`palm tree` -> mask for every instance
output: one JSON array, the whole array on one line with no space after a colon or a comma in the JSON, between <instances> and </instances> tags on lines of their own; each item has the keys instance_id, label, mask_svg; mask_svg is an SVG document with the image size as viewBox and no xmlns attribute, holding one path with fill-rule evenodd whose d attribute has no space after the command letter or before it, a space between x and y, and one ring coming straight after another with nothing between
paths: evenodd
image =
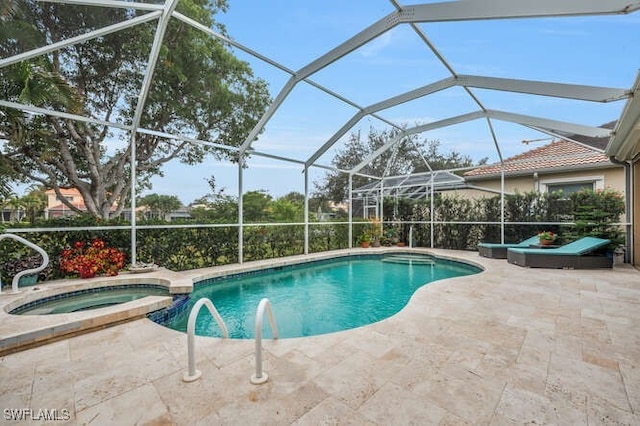
<instances>
[{"instance_id":1,"label":"palm tree","mask_svg":"<svg viewBox=\"0 0 640 426\"><path fill-rule=\"evenodd\" d=\"M24 211L24 205L22 199L14 193L11 197L9 197L6 203L7 207L11 208L10 215L10 222L16 221L20 221L21 217L20 215L21 211Z\"/></svg>"},{"instance_id":2,"label":"palm tree","mask_svg":"<svg viewBox=\"0 0 640 426\"><path fill-rule=\"evenodd\" d=\"M43 55L36 58L11 65L0 69L0 91L5 99L42 107L61 107L70 112L77 112L82 105L78 94L55 70L50 57ZM0 57L9 57L45 44L44 36L36 27L33 13L24 0L0 0ZM12 108L0 107L0 139L16 140L26 145L32 142L28 124L29 117L23 112ZM15 162L9 154L0 152L0 198L9 198L14 196L10 183L24 175L19 171L25 165Z\"/></svg>"},{"instance_id":3,"label":"palm tree","mask_svg":"<svg viewBox=\"0 0 640 426\"><path fill-rule=\"evenodd\" d=\"M21 198L21 200L26 212L26 215L30 223L33 223L37 217L42 215L47 204L47 199L44 190L41 186L37 185L32 185L29 192Z\"/></svg>"}]
</instances>

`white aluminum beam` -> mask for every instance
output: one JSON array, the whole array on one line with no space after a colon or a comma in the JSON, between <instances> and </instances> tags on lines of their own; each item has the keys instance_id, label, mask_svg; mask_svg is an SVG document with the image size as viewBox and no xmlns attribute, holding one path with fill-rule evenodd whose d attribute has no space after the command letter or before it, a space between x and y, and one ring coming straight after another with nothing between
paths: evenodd
<instances>
[{"instance_id":1,"label":"white aluminum beam","mask_svg":"<svg viewBox=\"0 0 640 426\"><path fill-rule=\"evenodd\" d=\"M132 120L132 128L136 129L139 127L156 66L157 61L171 15L175 9L179 0L167 0L164 4L164 8L158 21L146 68L145 73ZM130 201L132 214L131 217L131 263L135 265L137 258L136 207L136 184L137 180L136 171L136 141L137 133L133 130L130 135L131 177L131 199Z\"/></svg>"},{"instance_id":2,"label":"white aluminum beam","mask_svg":"<svg viewBox=\"0 0 640 426\"><path fill-rule=\"evenodd\" d=\"M2 100L0 100L0 106L2 106L27 112L36 114L53 116L83 122L107 126L127 130L131 130L131 126L109 121L101 120L69 113L55 111L29 105L23 104Z\"/></svg>"},{"instance_id":3,"label":"white aluminum beam","mask_svg":"<svg viewBox=\"0 0 640 426\"><path fill-rule=\"evenodd\" d=\"M61 49L65 47L103 36L159 18L163 12L155 11L115 24L74 37L54 43L3 59L0 59L0 68L33 58L47 53Z\"/></svg>"},{"instance_id":4,"label":"white aluminum beam","mask_svg":"<svg viewBox=\"0 0 640 426\"><path fill-rule=\"evenodd\" d=\"M468 113L429 123L411 128L405 131L409 134L415 134L439 128L446 127L457 124L478 119L485 117L485 113L482 111L475 111L477 112Z\"/></svg>"},{"instance_id":5,"label":"white aluminum beam","mask_svg":"<svg viewBox=\"0 0 640 426\"><path fill-rule=\"evenodd\" d=\"M388 142L369 155L351 170L351 172L358 172L373 160L390 148L402 138L412 134L421 133L426 131L461 123L485 117L485 112L479 111L476 112L465 114L434 122L407 129L401 134Z\"/></svg>"},{"instance_id":6,"label":"white aluminum beam","mask_svg":"<svg viewBox=\"0 0 640 426\"><path fill-rule=\"evenodd\" d=\"M266 112L262 116L257 124L253 128L241 146L239 155L242 156L244 153L251 145L254 140L263 129L266 124L275 113L279 107L290 93L297 83L296 77L292 76L283 87L276 98L271 104Z\"/></svg>"},{"instance_id":7,"label":"white aluminum beam","mask_svg":"<svg viewBox=\"0 0 640 426\"><path fill-rule=\"evenodd\" d=\"M627 14L640 9L640 4L631 0L609 0L605 1L597 0L538 0L534 1L526 0L462 0L445 2L424 4L411 6L404 6L400 15L400 23L417 23L478 20L528 18L595 15L612 14Z\"/></svg>"},{"instance_id":8,"label":"white aluminum beam","mask_svg":"<svg viewBox=\"0 0 640 426\"><path fill-rule=\"evenodd\" d=\"M312 164L338 141L344 134L366 115L370 114L399 105L424 96L452 87L455 81L452 77L421 87L402 94L368 106L357 113L344 125L321 147L305 162L305 167L309 167Z\"/></svg>"},{"instance_id":9,"label":"white aluminum beam","mask_svg":"<svg viewBox=\"0 0 640 426\"><path fill-rule=\"evenodd\" d=\"M354 126L366 115L363 111L359 111L333 135L305 162L305 168L309 167L312 164L330 148L350 129Z\"/></svg>"},{"instance_id":10,"label":"white aluminum beam","mask_svg":"<svg viewBox=\"0 0 640 426\"><path fill-rule=\"evenodd\" d=\"M182 21L207 34L225 42L273 66L291 75L295 75L294 71L271 59L233 40L217 32L195 20L178 12L174 11L172 15L177 19Z\"/></svg>"},{"instance_id":11,"label":"white aluminum beam","mask_svg":"<svg viewBox=\"0 0 640 426\"><path fill-rule=\"evenodd\" d=\"M565 133L578 134L593 137L609 137L612 132L610 129L582 125L566 122L519 114L493 110L488 110L486 113L488 117L504 121L511 122L528 126L533 126L545 129L557 133Z\"/></svg>"},{"instance_id":12,"label":"white aluminum beam","mask_svg":"<svg viewBox=\"0 0 640 426\"><path fill-rule=\"evenodd\" d=\"M353 51L394 27L399 23L400 12L393 12L366 28L328 52L321 56L302 68L298 70L297 75L299 81L306 78Z\"/></svg>"},{"instance_id":13,"label":"white aluminum beam","mask_svg":"<svg viewBox=\"0 0 640 426\"><path fill-rule=\"evenodd\" d=\"M403 138L407 136L407 133L403 132L398 135L372 153L371 153L350 171L353 173L358 172L373 160L379 156L393 146L397 142Z\"/></svg>"},{"instance_id":14,"label":"white aluminum beam","mask_svg":"<svg viewBox=\"0 0 640 426\"><path fill-rule=\"evenodd\" d=\"M296 72L277 62L227 37L220 34L192 19L174 11L172 16L194 27L239 49L277 68L295 78ZM359 110L365 109L356 103L308 78L302 80L303 81L331 96ZM401 128L396 124L391 122L382 117L372 114L372 116L396 128ZM256 135L262 130L258 129ZM252 142L250 142L247 149L248 150Z\"/></svg>"},{"instance_id":15,"label":"white aluminum beam","mask_svg":"<svg viewBox=\"0 0 640 426\"><path fill-rule=\"evenodd\" d=\"M365 115L387 109L454 86L471 87L555 97L597 102L610 102L630 97L630 91L626 89L544 82L468 75L458 75L460 76L447 78L371 105L366 107L355 115L305 162L305 167L309 166L330 148L352 127Z\"/></svg>"},{"instance_id":16,"label":"white aluminum beam","mask_svg":"<svg viewBox=\"0 0 640 426\"><path fill-rule=\"evenodd\" d=\"M532 129L548 135L558 140L564 140L569 141L576 144L595 152L604 153L604 150L595 147L581 142L567 136L550 131L546 129L539 128L534 126L525 126Z\"/></svg>"},{"instance_id":17,"label":"white aluminum beam","mask_svg":"<svg viewBox=\"0 0 640 426\"><path fill-rule=\"evenodd\" d=\"M376 112L396 106L422 97L447 89L456 85L456 81L452 76L404 93L371 105L365 108L365 112L368 113Z\"/></svg>"},{"instance_id":18,"label":"white aluminum beam","mask_svg":"<svg viewBox=\"0 0 640 426\"><path fill-rule=\"evenodd\" d=\"M40 2L51 3L67 4L89 6L116 8L143 10L161 10L165 7L161 4L144 3L114 0L35 0Z\"/></svg>"},{"instance_id":19,"label":"white aluminum beam","mask_svg":"<svg viewBox=\"0 0 640 426\"><path fill-rule=\"evenodd\" d=\"M185 136L168 133L144 128L138 128L137 131L138 133L150 135L173 140L182 141L188 142L194 144L212 146L212 147L229 151L237 152L239 148L237 147L221 144L203 140L198 139Z\"/></svg>"},{"instance_id":20,"label":"white aluminum beam","mask_svg":"<svg viewBox=\"0 0 640 426\"><path fill-rule=\"evenodd\" d=\"M456 77L456 85L466 87L473 87L478 88L538 95L604 103L621 100L629 97L631 93L628 89L613 88L593 86L568 84L527 80L522 80L490 77L467 75L460 75Z\"/></svg>"},{"instance_id":21,"label":"white aluminum beam","mask_svg":"<svg viewBox=\"0 0 640 426\"><path fill-rule=\"evenodd\" d=\"M610 0L604 6L598 0L565 0L561 2L554 0L541 0L534 2L527 0L502 0L472 1L460 1L407 6L386 16L302 68L291 78L296 80L288 87L289 83L280 93L276 100L253 129L241 147L241 152L245 151L267 123L298 81L303 80L401 23L407 23L491 19L587 15L600 14L629 13L639 8L640 6L629 6L626 0ZM316 159L323 153L314 153ZM313 160L306 163L311 164Z\"/></svg>"},{"instance_id":22,"label":"white aluminum beam","mask_svg":"<svg viewBox=\"0 0 640 426\"><path fill-rule=\"evenodd\" d=\"M628 100L613 131L613 135L606 148L605 153L612 156L621 161L632 160L637 152L640 145L640 73L638 73L633 86L633 97Z\"/></svg>"}]
</instances>

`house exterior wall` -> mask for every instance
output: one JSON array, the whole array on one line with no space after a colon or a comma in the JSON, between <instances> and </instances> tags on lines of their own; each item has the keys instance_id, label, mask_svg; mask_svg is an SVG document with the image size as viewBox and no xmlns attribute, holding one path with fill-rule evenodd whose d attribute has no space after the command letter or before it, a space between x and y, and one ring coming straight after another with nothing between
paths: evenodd
<instances>
[{"instance_id":1,"label":"house exterior wall","mask_svg":"<svg viewBox=\"0 0 640 426\"><path fill-rule=\"evenodd\" d=\"M59 199L57 195L53 189L48 189L45 193L47 197L47 209L49 209L62 203ZM73 203L82 200L82 198L78 190L72 189L62 189L61 191L63 196Z\"/></svg>"},{"instance_id":2,"label":"house exterior wall","mask_svg":"<svg viewBox=\"0 0 640 426\"><path fill-rule=\"evenodd\" d=\"M554 183L598 179L596 183L596 189L601 188L610 188L623 193L625 189L624 170L622 166L609 168L585 169L570 172L552 173L539 172L537 178L537 182L538 188L536 188L536 181L533 174L525 176L505 176L505 192L512 193L517 190L520 192L527 192L535 189L544 190L547 184ZM499 176L485 179L469 179L468 182L474 186L486 188L500 192L501 185ZM490 193L482 193L476 190L475 193L482 194L492 194Z\"/></svg>"},{"instance_id":3,"label":"house exterior wall","mask_svg":"<svg viewBox=\"0 0 640 426\"><path fill-rule=\"evenodd\" d=\"M632 166L632 189L631 193L632 197L632 231L633 237L631 262L636 268L640 267L640 207L639 203L640 197L640 161L635 161Z\"/></svg>"},{"instance_id":4,"label":"house exterior wall","mask_svg":"<svg viewBox=\"0 0 640 426\"><path fill-rule=\"evenodd\" d=\"M544 192L547 184L552 183L599 179L596 183L596 189L609 188L625 194L625 173L623 165L609 168L585 169L572 172L552 173L538 173L536 184L533 174L527 176L505 177L505 193L526 192L536 189ZM472 185L499 192L501 188L500 178L493 178L487 179L476 179L468 181ZM493 192L470 189L456 191L457 195L470 198L489 197L497 194ZM631 200L624 200L632 203L640 198L640 165L636 162L634 176L636 180L634 187L636 193ZM634 220L634 244L640 244L640 221L640 208L636 208ZM640 246L633 248L638 263L640 263ZM622 215L619 221L624 222L628 221L626 215Z\"/></svg>"}]
</instances>

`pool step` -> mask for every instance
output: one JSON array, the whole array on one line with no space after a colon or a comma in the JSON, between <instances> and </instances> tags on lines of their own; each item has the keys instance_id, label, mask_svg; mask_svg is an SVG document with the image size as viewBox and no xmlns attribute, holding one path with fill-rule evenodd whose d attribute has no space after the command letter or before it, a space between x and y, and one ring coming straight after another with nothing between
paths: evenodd
<instances>
[{"instance_id":1,"label":"pool step","mask_svg":"<svg viewBox=\"0 0 640 426\"><path fill-rule=\"evenodd\" d=\"M435 260L430 258L395 255L391 256L383 257L382 261L385 262L406 264L429 265L435 265Z\"/></svg>"}]
</instances>

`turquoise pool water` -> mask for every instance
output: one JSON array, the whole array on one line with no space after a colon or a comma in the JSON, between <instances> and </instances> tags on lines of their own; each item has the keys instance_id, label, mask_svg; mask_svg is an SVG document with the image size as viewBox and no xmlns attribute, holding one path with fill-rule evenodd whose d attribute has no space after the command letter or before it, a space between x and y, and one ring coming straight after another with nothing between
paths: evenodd
<instances>
[{"instance_id":1,"label":"turquoise pool water","mask_svg":"<svg viewBox=\"0 0 640 426\"><path fill-rule=\"evenodd\" d=\"M37 300L13 309L10 313L24 315L44 315L76 312L110 306L135 300L151 295L169 296L169 291L165 287L148 284L135 284L131 285L107 286L70 292Z\"/></svg>"},{"instance_id":2,"label":"turquoise pool water","mask_svg":"<svg viewBox=\"0 0 640 426\"><path fill-rule=\"evenodd\" d=\"M463 263L441 260L425 256L393 255L340 258L329 261L314 262L290 267L200 282L190 296L189 307L163 324L169 328L185 332L189 313L196 301L203 297L209 298L213 302L226 324L231 338L245 339L254 337L256 310L260 300L265 297L269 299L280 337L285 338L320 335L354 328L379 321L389 317L400 311L407 303L414 292L424 285L438 280L477 273L480 269ZM196 334L200 335L221 337L220 329L206 309L201 309L196 324ZM265 317L263 335L268 338L273 337Z\"/></svg>"}]
</instances>

